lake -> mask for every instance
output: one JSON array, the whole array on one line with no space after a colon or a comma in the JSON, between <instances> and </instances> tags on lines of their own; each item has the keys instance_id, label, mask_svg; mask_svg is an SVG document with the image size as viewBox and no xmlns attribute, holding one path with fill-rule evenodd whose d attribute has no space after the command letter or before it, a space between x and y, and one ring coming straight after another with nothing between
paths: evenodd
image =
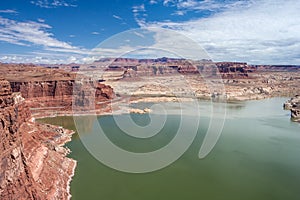
<instances>
[{"instance_id":1,"label":"lake","mask_svg":"<svg viewBox=\"0 0 300 200\"><path fill-rule=\"evenodd\" d=\"M126 120L129 116L135 123L142 127L150 123L150 118L148 114L128 114L113 116L86 117L86 126L80 128L81 132L73 135L72 141L65 145L73 152L68 156L74 158L78 163L71 185L72 200L100 199L105 200L178 200L186 199L191 200L201 199L210 200L222 200L226 199L235 200L247 199L268 200L300 200L299 188L300 182L300 125L290 121L290 112L282 110L282 105L286 98L273 98L271 99L223 104L226 108L225 122L219 139L210 153L204 159L199 159L198 155L210 122L211 102L199 101L200 119L196 136L192 143L179 159L163 168L152 172L144 173L127 173L113 169L94 158L85 147L81 140L92 141L95 149L101 149L101 142L97 141L95 130L95 126L100 125L108 138L116 145L128 151L140 153L150 152L162 148L175 138L183 114L177 103L164 103L164 112L160 113L161 109L153 110L153 115L161 116L167 110L168 115L164 125L157 134L148 138L142 138L134 137L125 133L115 121L118 120L127 123ZM52 124L61 125L66 128L75 130L73 117L56 117L39 120ZM183 107L191 113L188 117L187 127L192 126L196 116L193 115L193 110L188 103ZM151 102L147 104L136 104L135 107L151 106ZM216 114L214 118L222 118L223 115ZM185 131L189 134L190 129L186 127Z\"/></svg>"}]
</instances>

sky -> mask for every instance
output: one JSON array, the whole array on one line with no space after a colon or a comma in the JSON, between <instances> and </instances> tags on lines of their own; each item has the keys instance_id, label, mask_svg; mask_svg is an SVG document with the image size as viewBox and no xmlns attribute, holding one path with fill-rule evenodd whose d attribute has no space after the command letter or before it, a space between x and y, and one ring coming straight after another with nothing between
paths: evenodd
<instances>
[{"instance_id":1,"label":"sky","mask_svg":"<svg viewBox=\"0 0 300 200\"><path fill-rule=\"evenodd\" d=\"M236 61L247 62L251 64L291 64L300 65L300 0L294 0L198 0L134 0L130 1L120 0L8 0L2 0L0 4L0 62L9 63L13 62L32 63L80 63L89 62L102 57L112 57L121 56L125 57L132 51L131 57L154 57L171 56L186 57L189 53L194 54L200 49L199 59L208 57L214 61Z\"/></svg>"}]
</instances>

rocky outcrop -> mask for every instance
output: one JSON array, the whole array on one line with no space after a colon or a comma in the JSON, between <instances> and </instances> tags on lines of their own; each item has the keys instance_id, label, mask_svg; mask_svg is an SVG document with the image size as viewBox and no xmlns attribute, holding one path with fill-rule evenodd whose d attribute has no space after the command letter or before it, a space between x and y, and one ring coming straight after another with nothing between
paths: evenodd
<instances>
[{"instance_id":1,"label":"rocky outcrop","mask_svg":"<svg viewBox=\"0 0 300 200\"><path fill-rule=\"evenodd\" d=\"M152 112L151 109L147 108L141 109L135 108L133 108L129 110L129 113L142 114L148 113Z\"/></svg>"},{"instance_id":2,"label":"rocky outcrop","mask_svg":"<svg viewBox=\"0 0 300 200\"><path fill-rule=\"evenodd\" d=\"M216 65L220 73L224 79L239 79L248 78L250 73L253 73L256 69L253 67L247 65L247 63L231 62L217 62Z\"/></svg>"},{"instance_id":3,"label":"rocky outcrop","mask_svg":"<svg viewBox=\"0 0 300 200\"><path fill-rule=\"evenodd\" d=\"M250 76L248 74L253 72L257 68L248 66L247 63L231 62L219 62L215 63L209 60L194 61L183 59L166 58L150 59L134 59L118 58L110 62L106 71L124 71L124 77L150 76L169 75L176 74L201 74L207 76L214 76L218 74L224 78L247 78ZM107 62L107 59L102 62ZM98 63L102 61L100 60Z\"/></svg>"},{"instance_id":4,"label":"rocky outcrop","mask_svg":"<svg viewBox=\"0 0 300 200\"><path fill-rule=\"evenodd\" d=\"M285 102L283 106L284 108L284 109L292 111L291 112L291 118L293 121L297 121L300 122L300 95L296 95L296 96L292 98L286 102Z\"/></svg>"},{"instance_id":5,"label":"rocky outcrop","mask_svg":"<svg viewBox=\"0 0 300 200\"><path fill-rule=\"evenodd\" d=\"M20 93L12 93L9 82L2 79L0 81L0 173L0 200L23 199L32 199L36 200L53 199L69 199L69 185L76 163L75 161L66 157L68 150L62 147L66 142L70 140L73 132L62 128L49 125L37 124L32 117L29 108Z\"/></svg>"},{"instance_id":6,"label":"rocky outcrop","mask_svg":"<svg viewBox=\"0 0 300 200\"><path fill-rule=\"evenodd\" d=\"M256 71L268 72L277 71L281 72L283 71L290 72L299 72L300 70L300 66L298 65L252 65L252 67L254 67L258 70Z\"/></svg>"},{"instance_id":7,"label":"rocky outcrop","mask_svg":"<svg viewBox=\"0 0 300 200\"><path fill-rule=\"evenodd\" d=\"M103 102L108 102L115 96L111 87L104 84L99 83L95 82L86 82L82 83L74 80L61 80L55 81L49 80L51 81L35 81L19 82L11 81L10 84L12 88L13 92L20 92L30 107L32 112L34 116L42 116L54 114L58 115L72 113L72 109L73 95L75 85L81 87L77 89L86 94L82 98L82 102L90 99L87 94L94 95L93 99L95 99L95 109L103 109L108 105ZM93 89L92 94L90 91L86 91L86 88ZM86 84L90 87L85 87ZM98 104L99 101L102 104Z\"/></svg>"},{"instance_id":8,"label":"rocky outcrop","mask_svg":"<svg viewBox=\"0 0 300 200\"><path fill-rule=\"evenodd\" d=\"M143 98L156 95L159 97L166 96L174 96L171 88L178 88L184 96L189 96L191 89L197 98L209 99L213 99L242 100L259 99L282 96L289 97L299 94L300 66L294 65L252 65L242 62L214 62L210 60L191 60L175 58L165 58L147 59L119 58L104 58L89 64L78 64L60 65L54 66L71 72L73 67L79 66L80 73L87 73L112 86L116 94L121 97L131 95L135 96L139 95ZM214 82L222 82L223 91L220 91L220 87L215 86ZM59 76L63 79L71 75L65 74ZM214 88L209 86L214 85Z\"/></svg>"},{"instance_id":9,"label":"rocky outcrop","mask_svg":"<svg viewBox=\"0 0 300 200\"><path fill-rule=\"evenodd\" d=\"M80 98L84 98L86 103L90 99L94 99L94 109L99 110L96 112L109 111L110 107L108 105L111 99L114 98L114 93L111 87L99 82L97 79L92 81L81 74L74 73L55 68L48 68L31 65L15 64L0 64L0 68L2 73L1 76L9 81L13 92L20 92L25 99L34 117L42 117L60 115L71 115L72 113L74 87L76 86L78 90L81 90L84 95ZM86 91L87 89L92 90L93 94L91 91Z\"/></svg>"},{"instance_id":10,"label":"rocky outcrop","mask_svg":"<svg viewBox=\"0 0 300 200\"><path fill-rule=\"evenodd\" d=\"M161 98L166 97L172 98L179 95L186 97L193 96L204 99L226 99L231 101L240 100L261 99L265 98L283 96L288 97L299 94L300 66L278 65L252 65L242 62L213 62L210 60L190 60L174 58L140 59L124 58L104 58L90 64L46 65L43 67L16 65L17 66L7 65L1 69L4 73L11 83L14 91L20 91L24 96L29 95L27 100L35 117L42 114L42 116L72 114L71 109L72 105L71 96L75 82L76 78L76 74L84 74L92 79L94 82L79 83L83 89L88 85L93 84L93 90L97 88L93 94L85 89L79 94L78 105L90 105L92 97L99 98L95 103L98 110L96 113L110 112L110 104L115 92L119 99L123 97L131 96L144 98L157 96ZM72 72L73 67L79 67L77 73Z\"/></svg>"}]
</instances>

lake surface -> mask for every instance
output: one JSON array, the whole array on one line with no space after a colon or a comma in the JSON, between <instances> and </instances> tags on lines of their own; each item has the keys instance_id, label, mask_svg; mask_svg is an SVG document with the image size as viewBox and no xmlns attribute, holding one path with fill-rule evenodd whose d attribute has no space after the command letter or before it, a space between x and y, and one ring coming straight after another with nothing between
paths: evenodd
<instances>
[{"instance_id":1,"label":"lake surface","mask_svg":"<svg viewBox=\"0 0 300 200\"><path fill-rule=\"evenodd\" d=\"M105 200L190 200L222 200L226 199L235 200L247 199L252 200L274 200L278 199L299 200L300 196L299 186L300 182L300 125L290 121L290 112L282 110L282 104L288 99L282 98L275 98L264 100L243 102L226 104L226 119L220 138L210 154L203 159L199 159L198 154L210 121L210 102L199 102L200 106L201 119L197 135L191 146L177 161L166 167L155 172L136 174L121 172L111 168L101 163L90 154L81 141L80 137L93 141L95 136L94 129L95 124L100 124L107 136L113 143L126 150L136 152L149 152L163 147L174 138L182 116L176 103L165 103L165 109L171 111L167 118L165 125L157 135L146 139L134 138L124 133L116 124L113 116L101 116L96 119L86 117L89 124L84 130L84 134L75 134L71 142L65 145L73 151L68 157L74 158L78 163L75 174L71 183L72 200L100 199ZM67 128L75 130L74 122L72 117L58 117L43 119L42 121L53 124L61 125ZM134 121L141 126L145 126L150 122L149 115L135 114L131 116ZM116 117L121 119L127 115L121 115ZM137 103L136 107L145 106ZM195 117L191 113L191 119ZM184 109L189 108L188 104ZM157 111L157 115L162 114Z\"/></svg>"}]
</instances>

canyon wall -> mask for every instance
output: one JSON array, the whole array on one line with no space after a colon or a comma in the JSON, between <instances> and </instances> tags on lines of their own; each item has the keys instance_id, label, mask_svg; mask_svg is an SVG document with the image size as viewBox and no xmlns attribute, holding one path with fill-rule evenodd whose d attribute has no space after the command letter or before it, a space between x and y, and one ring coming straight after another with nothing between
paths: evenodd
<instances>
[{"instance_id":1,"label":"canyon wall","mask_svg":"<svg viewBox=\"0 0 300 200\"><path fill-rule=\"evenodd\" d=\"M115 92L120 96L124 95L144 98L147 96L164 96L173 97L176 92L181 91L182 96L189 96L192 91L197 98L218 100L219 99L226 99L230 101L241 100L260 99L272 97L285 96L290 97L300 93L299 83L300 77L300 66L292 65L252 65L242 62L213 62L209 60L204 60L194 61L182 59L172 59L168 58L152 59L132 59L120 58L116 59L102 59L92 64L98 69L105 69L104 80L113 87ZM82 71L86 70L89 66L81 66ZM225 89L221 91L222 86Z\"/></svg>"},{"instance_id":2,"label":"canyon wall","mask_svg":"<svg viewBox=\"0 0 300 200\"><path fill-rule=\"evenodd\" d=\"M34 185L33 177L27 164L24 158L24 154L22 150L22 142L21 140L22 136L18 129L25 120L29 118L29 112L23 104L17 104L13 98L9 83L4 80L0 80L0 107L1 111L0 116L0 139L1 143L0 150L1 154L0 161L0 195L1 199L38 199L37 189ZM17 111L22 111L19 113L15 112Z\"/></svg>"},{"instance_id":3,"label":"canyon wall","mask_svg":"<svg viewBox=\"0 0 300 200\"><path fill-rule=\"evenodd\" d=\"M33 117L45 117L53 115L66 114L72 114L73 106L86 107L91 106L99 112L110 110L109 104L114 95L113 89L109 86L103 84L98 81L93 81L84 79L76 80L76 74L57 69L49 69L32 65L14 64L0 64L1 76L7 79L0 78L0 156L0 199L6 200L17 199L33 199L37 200L52 199L70 199L69 185L76 165L75 161L66 157L70 151L62 146L71 139L72 131L63 128L45 124L36 123ZM76 88L75 100L73 99L74 95L74 88ZM90 99L94 99L93 103Z\"/></svg>"},{"instance_id":4,"label":"canyon wall","mask_svg":"<svg viewBox=\"0 0 300 200\"><path fill-rule=\"evenodd\" d=\"M195 61L180 59L161 58L159 59L139 59L141 60L132 59L118 58L108 64L106 71L111 72L124 71L124 77L152 76L156 76L178 74L200 74L206 77L213 77L219 74L223 78L248 78L250 73L256 70L256 68L247 65L247 63L231 62L219 62L215 63L209 60ZM102 61L98 61L98 63Z\"/></svg>"},{"instance_id":5,"label":"canyon wall","mask_svg":"<svg viewBox=\"0 0 300 200\"><path fill-rule=\"evenodd\" d=\"M72 113L72 102L74 101L73 96L74 87L81 87L77 89L85 93L85 96L83 96L81 101L86 103L90 99L88 96L94 95L93 97L95 101L95 109L106 109L108 102L115 96L111 87L104 84L99 83L95 82L80 82L73 80L47 80L45 81L28 81L24 82L18 81L10 81L11 89L12 87L13 92L20 92L30 107L32 112L34 116L46 116L56 114L63 114ZM93 91L86 91L91 89ZM86 87L87 84L90 87ZM101 104L97 103L101 101ZM76 101L79 102L80 100Z\"/></svg>"},{"instance_id":6,"label":"canyon wall","mask_svg":"<svg viewBox=\"0 0 300 200\"><path fill-rule=\"evenodd\" d=\"M70 197L69 192L69 183L73 174L76 163L75 161L66 157L68 150L62 146L71 139L72 132L62 128L46 125L36 123L31 116L28 106L24 100L20 93L12 93L9 82L2 79L0 81L0 106L1 110L0 117L0 183L0 199L5 200L18 199L42 199L67 199Z\"/></svg>"},{"instance_id":7,"label":"canyon wall","mask_svg":"<svg viewBox=\"0 0 300 200\"><path fill-rule=\"evenodd\" d=\"M42 117L68 114L72 114L72 102L75 101L73 94L75 86L77 91L83 91L79 94L76 94L76 102L86 105L90 99L94 99L94 108L99 112L109 111L109 103L114 97L113 89L109 86L101 83L97 80L92 81L80 74L65 71L60 69L41 67L32 65L14 64L0 64L0 69L2 73L0 77L4 78L9 81L13 92L20 92L25 99L34 117Z\"/></svg>"}]
</instances>

